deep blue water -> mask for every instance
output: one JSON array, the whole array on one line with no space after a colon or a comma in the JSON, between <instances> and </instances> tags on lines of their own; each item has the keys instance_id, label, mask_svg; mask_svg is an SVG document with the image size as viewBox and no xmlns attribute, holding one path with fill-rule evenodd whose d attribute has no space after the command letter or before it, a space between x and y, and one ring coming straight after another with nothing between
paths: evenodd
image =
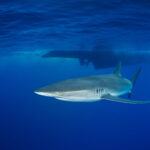
<instances>
[{"instance_id":1,"label":"deep blue water","mask_svg":"<svg viewBox=\"0 0 150 150\"><path fill-rule=\"evenodd\" d=\"M131 51L142 51L149 54L150 44L150 2L147 0L137 0L133 1L129 0L68 0L29 0L13 0L1 0L0 3L0 150L78 150L82 149L91 150L130 150L139 149L150 150L150 104L142 105L134 105L103 101L91 103L74 103L56 100L56 99L40 96L33 93L34 90L48 84L71 78L112 72L114 68L103 69L95 70L92 65L82 67L76 59L60 59L56 58L50 59L45 59L40 56L48 50L92 50L97 49L101 44L110 45L114 51L124 51L127 53ZM150 64L138 64L140 65L122 66L122 72L123 76L130 78L139 66L143 66L142 71L133 90L132 99L136 100L150 100L150 82Z\"/></svg>"}]
</instances>

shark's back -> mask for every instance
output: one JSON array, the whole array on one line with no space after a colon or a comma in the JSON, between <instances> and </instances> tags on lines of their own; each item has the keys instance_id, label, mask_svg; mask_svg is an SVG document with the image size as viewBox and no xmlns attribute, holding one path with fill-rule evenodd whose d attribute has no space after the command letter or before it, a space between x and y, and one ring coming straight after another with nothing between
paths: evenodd
<instances>
[{"instance_id":1,"label":"shark's back","mask_svg":"<svg viewBox=\"0 0 150 150\"><path fill-rule=\"evenodd\" d=\"M129 81L125 79L120 76L119 76L112 74L108 74L104 75L100 75L84 77L73 79L66 80L50 85L43 88L43 90L48 92L51 91L55 92L55 91L59 92L59 91L63 92L68 91L74 91L85 90L89 90L99 88L107 89L108 90L110 89L115 91L118 90L122 90L122 87L130 86L130 82Z\"/></svg>"}]
</instances>

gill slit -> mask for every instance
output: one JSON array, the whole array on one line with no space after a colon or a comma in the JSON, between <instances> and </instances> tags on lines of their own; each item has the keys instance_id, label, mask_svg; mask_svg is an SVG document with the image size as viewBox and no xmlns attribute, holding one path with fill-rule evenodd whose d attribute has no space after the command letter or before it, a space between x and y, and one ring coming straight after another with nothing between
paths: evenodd
<instances>
[{"instance_id":1,"label":"gill slit","mask_svg":"<svg viewBox=\"0 0 150 150\"><path fill-rule=\"evenodd\" d=\"M95 95L96 95L101 98L104 93L105 93L105 89L103 88L96 88L94 91Z\"/></svg>"}]
</instances>

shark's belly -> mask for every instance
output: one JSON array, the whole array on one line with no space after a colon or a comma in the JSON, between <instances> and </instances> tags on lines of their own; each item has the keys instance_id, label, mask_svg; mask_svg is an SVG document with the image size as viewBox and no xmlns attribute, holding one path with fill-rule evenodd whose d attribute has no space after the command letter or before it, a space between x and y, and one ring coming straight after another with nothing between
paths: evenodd
<instances>
[{"instance_id":1,"label":"shark's belly","mask_svg":"<svg viewBox=\"0 0 150 150\"><path fill-rule=\"evenodd\" d=\"M56 96L53 96L57 99L66 101L81 102L89 102L96 101L101 99L101 94L96 92L97 91L91 90L93 91L89 90L83 90L79 91L75 91L65 92L60 94Z\"/></svg>"}]
</instances>

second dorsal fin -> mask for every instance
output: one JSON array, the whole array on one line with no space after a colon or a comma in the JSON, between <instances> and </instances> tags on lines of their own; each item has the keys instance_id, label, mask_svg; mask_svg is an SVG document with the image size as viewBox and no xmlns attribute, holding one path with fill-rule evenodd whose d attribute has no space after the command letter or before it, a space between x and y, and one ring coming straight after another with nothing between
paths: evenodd
<instances>
[{"instance_id":1,"label":"second dorsal fin","mask_svg":"<svg viewBox=\"0 0 150 150\"><path fill-rule=\"evenodd\" d=\"M119 62L119 63L115 69L113 73L116 75L122 76L121 75L121 62Z\"/></svg>"}]
</instances>

